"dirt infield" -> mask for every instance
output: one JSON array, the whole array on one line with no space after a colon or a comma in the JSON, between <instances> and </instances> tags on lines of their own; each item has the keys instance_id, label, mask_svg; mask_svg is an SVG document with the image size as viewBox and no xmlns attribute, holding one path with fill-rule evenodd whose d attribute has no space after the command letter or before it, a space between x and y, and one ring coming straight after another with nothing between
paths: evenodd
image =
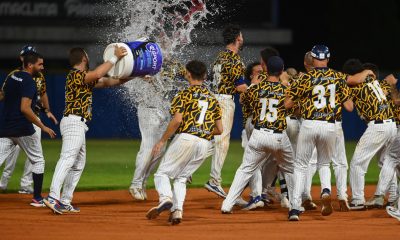
<instances>
[{"instance_id":1,"label":"dirt infield","mask_svg":"<svg viewBox=\"0 0 400 240\"><path fill-rule=\"evenodd\" d=\"M167 222L167 214L162 215L159 219L149 221L145 219L145 214L148 209L156 204L157 195L154 190L149 191L149 202L134 202L127 191L77 192L74 198L76 205L81 208L81 214L55 215L47 209L38 209L28 206L30 196L15 194L0 194L0 239L72 239L76 240L81 239L110 239L114 240L127 239L255 239L252 237L260 237L264 239L380 239L395 239L399 237L400 222L388 216L384 210L373 210L347 213L335 212L330 217L322 217L318 211L314 211L303 214L300 222L287 222L287 211L275 205L253 212L236 211L231 215L221 215L219 209L222 200L203 189L188 189L183 222L177 226L170 226ZM366 195L371 197L374 187L368 186ZM313 198L318 199L318 188L313 188ZM338 209L338 203L334 201L334 208Z\"/></svg>"}]
</instances>

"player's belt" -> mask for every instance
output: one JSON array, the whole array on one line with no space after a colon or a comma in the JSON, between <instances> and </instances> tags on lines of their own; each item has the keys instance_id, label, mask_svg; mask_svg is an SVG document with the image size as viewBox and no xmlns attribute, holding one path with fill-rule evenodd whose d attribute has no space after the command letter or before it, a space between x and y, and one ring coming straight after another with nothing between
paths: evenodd
<instances>
[{"instance_id":1,"label":"player's belt","mask_svg":"<svg viewBox=\"0 0 400 240\"><path fill-rule=\"evenodd\" d=\"M68 114L64 115L64 117L75 118L73 119L78 119L83 122L86 123L88 122L86 119L80 116L72 114Z\"/></svg>"},{"instance_id":2,"label":"player's belt","mask_svg":"<svg viewBox=\"0 0 400 240\"><path fill-rule=\"evenodd\" d=\"M305 120L314 121L318 121L332 123L338 122L339 121L332 120L328 120L314 119L303 119Z\"/></svg>"},{"instance_id":3,"label":"player's belt","mask_svg":"<svg viewBox=\"0 0 400 240\"><path fill-rule=\"evenodd\" d=\"M217 97L225 98L226 99L230 99L234 100L234 96L233 95L223 94L216 94Z\"/></svg>"},{"instance_id":4,"label":"player's belt","mask_svg":"<svg viewBox=\"0 0 400 240\"><path fill-rule=\"evenodd\" d=\"M374 120L369 122L369 123L376 124L381 124L395 122L395 120L391 119L387 119L385 120Z\"/></svg>"},{"instance_id":5,"label":"player's belt","mask_svg":"<svg viewBox=\"0 0 400 240\"><path fill-rule=\"evenodd\" d=\"M299 120L299 118L294 116L290 116L289 118L293 120Z\"/></svg>"},{"instance_id":6,"label":"player's belt","mask_svg":"<svg viewBox=\"0 0 400 240\"><path fill-rule=\"evenodd\" d=\"M263 128L258 126L255 126L254 128L261 131L271 133L277 133L281 134L283 131L284 130L276 130L267 128Z\"/></svg>"}]
</instances>

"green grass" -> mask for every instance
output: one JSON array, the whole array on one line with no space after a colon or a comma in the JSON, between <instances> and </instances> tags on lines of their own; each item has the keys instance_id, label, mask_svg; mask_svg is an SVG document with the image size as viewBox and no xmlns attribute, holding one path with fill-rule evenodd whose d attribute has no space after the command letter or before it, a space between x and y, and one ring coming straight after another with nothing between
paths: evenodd
<instances>
[{"instance_id":1,"label":"green grass","mask_svg":"<svg viewBox=\"0 0 400 240\"><path fill-rule=\"evenodd\" d=\"M78 186L78 190L120 189L128 189L133 175L135 158L139 148L140 140L116 140L87 140L87 159L86 166ZM54 169L61 150L61 140L43 140L43 146L46 163L43 189L47 191L50 185ZM240 164L243 154L243 150L239 141L231 141L230 149L223 169L223 185L228 186L232 181L236 170ZM209 178L211 159L207 159L205 162L193 176L193 182L191 187L201 187ZM8 186L8 190L12 192L18 190L20 177L22 175L23 167L26 156L23 152L18 159L15 171ZM378 178L379 172L375 158L370 165L366 178L366 183L376 183ZM346 147L348 160L350 161L353 154L356 142L347 142ZM318 177L314 177L314 184L320 183ZM152 176L149 182L150 187L154 186ZM1 172L4 166L1 166Z\"/></svg>"}]
</instances>

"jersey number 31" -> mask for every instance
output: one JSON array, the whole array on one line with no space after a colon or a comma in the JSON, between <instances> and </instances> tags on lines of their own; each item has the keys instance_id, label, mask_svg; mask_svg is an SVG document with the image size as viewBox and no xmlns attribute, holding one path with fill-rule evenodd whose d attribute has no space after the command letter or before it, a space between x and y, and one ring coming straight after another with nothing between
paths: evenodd
<instances>
[{"instance_id":1,"label":"jersey number 31","mask_svg":"<svg viewBox=\"0 0 400 240\"><path fill-rule=\"evenodd\" d=\"M326 87L326 88L322 85L316 85L313 89L313 95L317 95L317 100L313 102L316 109L321 109L327 106L327 99L325 96L327 89L330 93L329 99L329 103L332 109L335 108L336 104L335 105L336 86L335 84L331 84Z\"/></svg>"}]
</instances>

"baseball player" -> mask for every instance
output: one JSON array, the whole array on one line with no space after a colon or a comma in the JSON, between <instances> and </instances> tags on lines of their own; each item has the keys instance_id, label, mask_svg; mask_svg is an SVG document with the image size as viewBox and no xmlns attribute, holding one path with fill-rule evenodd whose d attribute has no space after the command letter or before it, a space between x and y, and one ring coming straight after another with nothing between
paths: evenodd
<instances>
[{"instance_id":1,"label":"baseball player","mask_svg":"<svg viewBox=\"0 0 400 240\"><path fill-rule=\"evenodd\" d=\"M170 96L163 96L164 91L158 88L154 78L137 80L133 84L137 84L137 81L142 81L142 88L138 92L143 99L138 100L138 105L137 109L138 113L139 127L141 134L141 142L139 151L136 157L135 170L129 191L134 199L142 201L147 199L146 188L147 180L155 166L159 162L161 154L155 158L152 158L151 153L153 147L161 137L167 126L170 116L167 109L170 104ZM188 83L184 78L183 80L185 68L179 61L165 61L161 73L161 77L163 81L172 81L175 87L179 83L184 86ZM135 88L127 88L134 90ZM146 91L142 91L145 87ZM161 151L164 152L165 148Z\"/></svg>"},{"instance_id":2,"label":"baseball player","mask_svg":"<svg viewBox=\"0 0 400 240\"><path fill-rule=\"evenodd\" d=\"M233 95L238 92L245 92L247 89L247 85L244 80L244 65L238 53L242 49L243 43L243 37L239 26L233 25L229 25L224 29L223 34L224 43L226 44L226 49L220 52L213 66L213 77L212 90L216 95L216 97L221 107L222 113L222 122L224 129L223 135L215 136L215 151L212 159L210 179L205 185L205 188L209 191L213 192L219 196L225 198L226 194L221 186L222 179L221 176L221 172L229 147L230 135L233 123L235 106Z\"/></svg>"},{"instance_id":3,"label":"baseball player","mask_svg":"<svg viewBox=\"0 0 400 240\"><path fill-rule=\"evenodd\" d=\"M181 223L186 190L186 186L187 178L191 176L201 165L205 159L208 151L211 147L211 140L214 135L221 134L223 129L221 118L221 111L218 102L211 92L202 84L206 76L206 67L204 63L195 60L189 62L186 66L186 77L190 85L187 89L180 91L175 97L172 102L170 111L173 116L167 128L160 141L154 146L153 155L159 155L162 149L170 137L176 133L165 154L162 159L159 167L154 176L154 180L156 189L159 194L159 205L150 209L145 216L149 219L155 219L164 211L171 210L170 220L173 225ZM171 188L170 179L173 179L173 191Z\"/></svg>"},{"instance_id":4,"label":"baseball player","mask_svg":"<svg viewBox=\"0 0 400 240\"><path fill-rule=\"evenodd\" d=\"M393 140L396 134L396 125L394 119L394 115L389 102L380 84L374 75L369 75L364 82L351 88L352 95L357 111L361 118L367 122L368 127L360 139L357 145L350 164L350 185L352 189L352 199L349 207L353 210L364 209L365 200L364 195L365 174L369 164L374 155L380 151L382 157L388 153L389 147ZM343 68L344 72L352 75L360 72L364 69L360 61L356 59L350 59L345 64Z\"/></svg>"},{"instance_id":5,"label":"baseball player","mask_svg":"<svg viewBox=\"0 0 400 240\"><path fill-rule=\"evenodd\" d=\"M110 78L103 78L107 73L116 63L120 59L127 54L125 48L115 45L115 55L111 59L97 67L94 71L89 71L89 58L86 52L83 48L72 48L69 53L69 60L72 68L67 75L66 84L65 105L64 116L61 121L60 127L62 138L62 148L60 158L57 163L54 173L48 197L44 198L44 202L54 213L61 214L71 212L80 212L79 208L75 207L71 204L74 190L78 183L84 167L86 159L86 147L85 134L88 130L87 123L92 117L92 94L93 88L109 87L119 85L125 82L125 80ZM62 196L60 193L62 187L63 189Z\"/></svg>"},{"instance_id":6,"label":"baseball player","mask_svg":"<svg viewBox=\"0 0 400 240\"><path fill-rule=\"evenodd\" d=\"M23 55L23 69L20 71L15 71L6 78L2 88L4 96L4 106L1 113L0 136L0 165L12 154L16 151L15 149L17 145L24 150L28 158L32 164L33 192L33 197L31 205L35 207L43 207L43 199L41 195L44 169L44 159L39 134L34 128L33 124L37 125L40 129L49 134L51 138L55 137L54 131L47 127L38 119L33 110L36 103L37 93L36 84L32 77L38 74L43 68L43 58L38 54L34 52L30 52Z\"/></svg>"},{"instance_id":7,"label":"baseball player","mask_svg":"<svg viewBox=\"0 0 400 240\"><path fill-rule=\"evenodd\" d=\"M38 94L37 97L37 103L34 109L35 115L39 118L40 111L46 113L47 117L51 119L57 126L58 122L54 116L50 111L49 101L46 90L46 82L43 73L39 72L37 76L33 76L34 81L35 81ZM18 156L20 152L20 147L17 145L14 152L6 159L4 168L3 173L1 177L0 184L0 190L6 190L9 180L13 174ZM33 183L32 176L32 165L28 158L26 159L23 172L20 183L20 188L19 193L24 194L32 194L33 190L32 183ZM36 53L36 49L32 46L28 45L24 46L20 53L20 59L23 64L23 56L31 51ZM41 129L37 126L33 124L35 130L41 139ZM16 69L9 74L10 76L14 73L23 69L23 65L22 67Z\"/></svg>"},{"instance_id":8,"label":"baseball player","mask_svg":"<svg viewBox=\"0 0 400 240\"><path fill-rule=\"evenodd\" d=\"M285 92L286 87L281 83L279 77L282 73L284 69L283 60L277 56L272 56L267 63L268 78L262 81L257 85L253 86L249 91L251 106L253 110L253 119L254 129L251 135L248 146L246 147L242 163L236 172L233 182L226 198L223 202L221 209L222 214L227 214L232 213L232 208L237 198L241 193L251 177L253 176L254 172L259 170L261 164L265 161L275 161L283 173L288 181L288 186L290 190L292 185L293 163L293 157L291 145L286 133L286 111L284 106Z\"/></svg>"},{"instance_id":9,"label":"baseball player","mask_svg":"<svg viewBox=\"0 0 400 240\"><path fill-rule=\"evenodd\" d=\"M303 120L300 129L296 154L294 177L294 183L293 198L290 199L292 208L289 212L289 221L299 221L300 208L302 203L302 194L304 190L304 186L305 178L309 163L314 147L317 149L318 167L329 166L334 152L336 141L336 134L335 117L337 106L342 104L348 112L353 110L353 102L351 101L345 75L328 68L328 62L330 57L330 53L328 47L321 45L317 45L312 48L311 52L313 59L313 69L296 81L289 87L285 101L285 107L292 108L297 101L300 105L300 109ZM333 211L331 203L331 192L330 171L327 171L324 176L321 176L321 193L322 207L321 214L324 216L330 215Z\"/></svg>"}]
</instances>

